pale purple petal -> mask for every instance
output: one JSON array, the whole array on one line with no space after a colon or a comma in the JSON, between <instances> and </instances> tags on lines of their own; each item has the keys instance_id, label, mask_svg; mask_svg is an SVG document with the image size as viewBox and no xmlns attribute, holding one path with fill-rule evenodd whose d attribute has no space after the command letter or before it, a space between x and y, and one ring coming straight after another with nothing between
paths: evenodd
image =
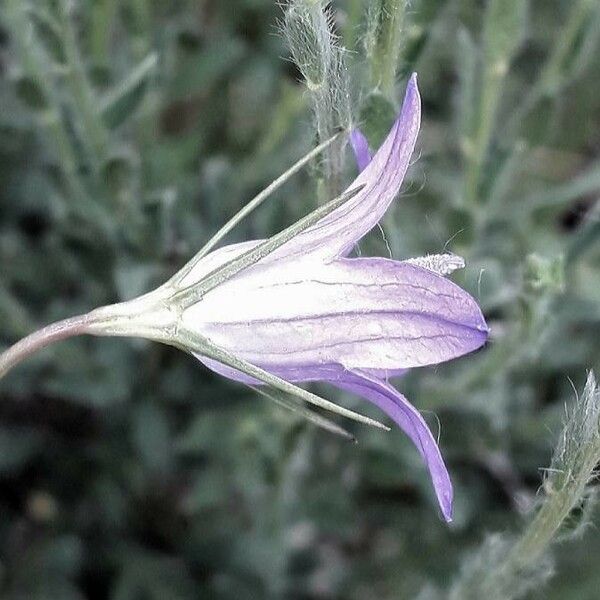
<instances>
[{"instance_id":1,"label":"pale purple petal","mask_svg":"<svg viewBox=\"0 0 600 600\"><path fill-rule=\"evenodd\" d=\"M272 374L277 376L290 382L301 382L324 381L338 378L341 369L344 370L338 365L320 365L278 366L268 365L266 370ZM220 375L239 382L251 385L262 385L262 382L235 369L199 354L193 354L197 359L210 369ZM255 366L265 368L262 364L255 363Z\"/></svg>"},{"instance_id":2,"label":"pale purple petal","mask_svg":"<svg viewBox=\"0 0 600 600\"><path fill-rule=\"evenodd\" d=\"M363 236L378 223L399 191L413 152L420 125L420 100L415 73L408 83L402 108L386 139L372 159L347 190L363 185L363 189L345 204L262 260L258 264L242 273L241 277L252 271L262 270L284 259L328 261L346 255ZM184 283L188 285L261 241L251 241L220 248L204 258L186 278ZM365 158L364 145L360 152L360 160Z\"/></svg>"},{"instance_id":3,"label":"pale purple petal","mask_svg":"<svg viewBox=\"0 0 600 600\"><path fill-rule=\"evenodd\" d=\"M305 263L259 271L223 284L210 292L199 303L183 312L183 325L250 362L270 370L319 365L342 365L348 369L387 370L393 374L397 370L439 363L473 351L486 343L488 329L476 301L457 285L433 272L414 265L381 258L339 259L331 264Z\"/></svg>"},{"instance_id":4,"label":"pale purple petal","mask_svg":"<svg viewBox=\"0 0 600 600\"><path fill-rule=\"evenodd\" d=\"M420 124L420 99L414 74L408 84L402 110L384 143L369 163L368 143L357 129L350 139L362 172L348 189L364 186L351 200L253 266L246 269L209 292L183 313L181 325L253 364L289 381L324 381L364 397L386 412L408 434L426 462L444 518L450 522L452 511L452 486L435 440L419 412L386 381L388 376L400 375L412 367L435 364L466 354L484 345L489 331L477 303L470 295L443 276L464 265L461 259L448 254L400 262L379 258L342 259L379 220L398 193L411 158ZM255 241L223 247L204 258L183 281L187 286L259 243ZM260 383L231 368L198 355L209 368L231 379L254 384Z\"/></svg>"},{"instance_id":5,"label":"pale purple petal","mask_svg":"<svg viewBox=\"0 0 600 600\"><path fill-rule=\"evenodd\" d=\"M371 161L372 155L369 148L368 141L360 129L354 128L349 136L350 142L355 158L359 172L363 171Z\"/></svg>"},{"instance_id":6,"label":"pale purple petal","mask_svg":"<svg viewBox=\"0 0 600 600\"><path fill-rule=\"evenodd\" d=\"M311 257L327 261L347 254L360 239L378 223L399 191L410 162L415 145L420 125L421 105L415 73L408 83L403 105L399 115L386 139L369 164L348 188L348 190L364 185L362 189L350 200L280 248L264 260L263 264L282 259Z\"/></svg>"},{"instance_id":7,"label":"pale purple petal","mask_svg":"<svg viewBox=\"0 0 600 600\"><path fill-rule=\"evenodd\" d=\"M357 372L346 372L339 381L331 381L335 386L366 398L390 416L409 437L415 445L422 457L429 471L434 488L443 516L448 523L452 520L452 510L453 490L449 475L436 441L429 428L420 413L410 404L406 398L390 385L365 373Z\"/></svg>"},{"instance_id":8,"label":"pale purple petal","mask_svg":"<svg viewBox=\"0 0 600 600\"><path fill-rule=\"evenodd\" d=\"M359 395L374 404L388 415L412 440L427 466L442 513L446 521L452 521L452 487L447 470L435 439L420 413L410 404L406 398L390 385L370 373L362 371L351 371L335 365L325 366L314 365L294 368L267 368L270 372L289 381L297 382L316 381L325 381L341 389ZM227 366L201 356L196 357L212 370L231 379L252 385L260 385L260 382Z\"/></svg>"}]
</instances>

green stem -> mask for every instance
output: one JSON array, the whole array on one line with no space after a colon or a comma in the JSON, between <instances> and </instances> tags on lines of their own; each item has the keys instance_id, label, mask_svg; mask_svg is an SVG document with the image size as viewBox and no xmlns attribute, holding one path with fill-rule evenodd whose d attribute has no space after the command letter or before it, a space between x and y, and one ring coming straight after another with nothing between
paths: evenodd
<instances>
[{"instance_id":1,"label":"green stem","mask_svg":"<svg viewBox=\"0 0 600 600\"><path fill-rule=\"evenodd\" d=\"M55 342L75 336L81 335L88 332L88 326L90 322L90 315L82 315L60 321L47 326L22 339L0 355L0 379L6 375L12 368L33 354Z\"/></svg>"},{"instance_id":2,"label":"green stem","mask_svg":"<svg viewBox=\"0 0 600 600\"><path fill-rule=\"evenodd\" d=\"M372 8L371 19L367 51L370 59L371 81L373 88L378 88L386 98L393 100L401 48L401 37L404 21L406 6L406 0L379 0L379 6Z\"/></svg>"},{"instance_id":3,"label":"green stem","mask_svg":"<svg viewBox=\"0 0 600 600\"><path fill-rule=\"evenodd\" d=\"M110 46L111 29L111 25L117 9L117 0L100 0L93 4L91 10L91 34L90 49L95 63L104 67L108 67L110 60L110 54L109 50Z\"/></svg>"},{"instance_id":4,"label":"green stem","mask_svg":"<svg viewBox=\"0 0 600 600\"><path fill-rule=\"evenodd\" d=\"M480 101L477 113L478 117L478 122L468 154L468 161L465 179L465 190L464 194L466 202L471 206L476 204L478 200L482 168L487 157L491 141L499 103L501 86L505 73L499 64L487 65L484 75Z\"/></svg>"},{"instance_id":5,"label":"green stem","mask_svg":"<svg viewBox=\"0 0 600 600\"><path fill-rule=\"evenodd\" d=\"M506 567L517 571L530 564L535 564L546 552L556 533L573 508L573 500L581 497L579 493L575 494L567 487L549 498L543 505L523 535L515 545L507 560Z\"/></svg>"},{"instance_id":6,"label":"green stem","mask_svg":"<svg viewBox=\"0 0 600 600\"><path fill-rule=\"evenodd\" d=\"M56 342L72 337L82 335L125 337L139 337L165 343L175 341L176 332L180 315L172 307L167 305L168 290L161 288L129 301L101 307L83 315L68 318L46 326L24 338L0 354L0 379L15 366L38 351Z\"/></svg>"},{"instance_id":7,"label":"green stem","mask_svg":"<svg viewBox=\"0 0 600 600\"><path fill-rule=\"evenodd\" d=\"M360 26L364 8L364 4L363 0L347 0L345 10L345 18L343 34L343 41L344 47L352 51L357 49L360 32Z\"/></svg>"},{"instance_id":8,"label":"green stem","mask_svg":"<svg viewBox=\"0 0 600 600\"><path fill-rule=\"evenodd\" d=\"M340 47L332 28L332 13L328 3L323 0L291 0L285 13L284 31L294 60L303 74L313 107L318 143L322 143L334 135L340 128L349 129L352 124L349 79L344 53L344 49ZM342 188L343 158L344 140L338 140L328 147L325 153L325 158L319 166L321 172L317 175L319 199L324 202L338 195Z\"/></svg>"},{"instance_id":9,"label":"green stem","mask_svg":"<svg viewBox=\"0 0 600 600\"><path fill-rule=\"evenodd\" d=\"M552 50L537 80L530 88L525 98L516 109L512 115L506 128L507 136L514 137L522 122L543 98L561 87L564 74L565 64L569 54L576 42L589 11L593 5L594 0L580 0L574 3L564 26L561 31L557 41L552 46Z\"/></svg>"}]
</instances>

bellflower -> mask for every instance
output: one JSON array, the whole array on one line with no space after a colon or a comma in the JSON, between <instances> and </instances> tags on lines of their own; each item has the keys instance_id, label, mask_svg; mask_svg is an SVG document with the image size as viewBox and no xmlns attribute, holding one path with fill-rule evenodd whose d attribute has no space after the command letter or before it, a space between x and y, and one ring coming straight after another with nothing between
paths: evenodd
<instances>
[{"instance_id":1,"label":"bellflower","mask_svg":"<svg viewBox=\"0 0 600 600\"><path fill-rule=\"evenodd\" d=\"M365 137L352 136L363 170L348 189L364 186L354 198L256 264L209 292L203 299L183 312L183 324L243 359L291 382L323 381L367 399L389 415L412 440L428 468L443 515L449 522L452 512L452 485L435 439L420 413L386 380L410 368L440 363L478 349L486 340L489 331L475 299L441 275L460 265L452 255L400 261L378 258L347 258L356 243L379 222L400 188L414 148L420 124L420 99L415 75L409 81L402 109L385 141L370 161ZM230 245L210 254L187 276L188 285L258 242ZM258 383L246 375L198 354L198 359L216 372L241 382Z\"/></svg>"},{"instance_id":2,"label":"bellflower","mask_svg":"<svg viewBox=\"0 0 600 600\"><path fill-rule=\"evenodd\" d=\"M409 81L401 111L384 142L372 158L365 138L356 130L351 137L361 172L343 196L270 239L233 244L196 257L167 283L139 299L107 307L48 327L24 339L0 357L0 376L25 356L50 342L83 333L98 335L135 335L174 345L193 354L209 368L226 377L249 384L268 384L294 393L305 400L361 421L375 422L294 386L294 382L322 381L359 396L380 408L409 436L426 464L444 519L452 520L452 485L438 445L422 416L387 380L411 368L437 364L476 350L485 343L489 330L474 298L443 276L464 265L458 256L442 255L398 261L384 258L352 258L348 257L357 242L379 222L400 189L414 149L420 125L420 100L415 74Z\"/></svg>"}]
</instances>

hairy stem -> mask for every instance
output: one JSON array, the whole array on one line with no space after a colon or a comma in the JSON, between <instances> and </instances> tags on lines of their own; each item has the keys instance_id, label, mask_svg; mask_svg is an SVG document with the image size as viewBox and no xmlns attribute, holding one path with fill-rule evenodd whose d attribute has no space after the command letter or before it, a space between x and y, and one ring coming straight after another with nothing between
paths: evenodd
<instances>
[{"instance_id":1,"label":"hairy stem","mask_svg":"<svg viewBox=\"0 0 600 600\"><path fill-rule=\"evenodd\" d=\"M504 80L508 73L511 62L522 43L525 35L526 3L522 0L490 0L485 11L482 36L482 62L481 83L475 108L475 120L471 135L465 175L464 196L467 203L473 207L480 199L480 187L494 137Z\"/></svg>"},{"instance_id":2,"label":"hairy stem","mask_svg":"<svg viewBox=\"0 0 600 600\"><path fill-rule=\"evenodd\" d=\"M479 109L479 121L474 136L474 142L466 172L465 193L465 198L471 205L476 203L478 199L479 187L482 169L488 154L489 147L491 143L500 96L501 84L505 74L500 71L488 69L484 75L484 80Z\"/></svg>"},{"instance_id":3,"label":"hairy stem","mask_svg":"<svg viewBox=\"0 0 600 600\"><path fill-rule=\"evenodd\" d=\"M345 57L345 49L340 46L334 27L334 15L330 6L323 0L291 0L286 10L283 26L283 31L293 58L304 78L313 109L317 141L323 143L334 135L339 128L349 129L352 124L349 77ZM319 166L321 172L318 178L318 194L322 202L337 196L342 188L342 178L345 140L338 138L324 151L324 159Z\"/></svg>"},{"instance_id":4,"label":"hairy stem","mask_svg":"<svg viewBox=\"0 0 600 600\"><path fill-rule=\"evenodd\" d=\"M461 576L450 591L449 600L506 600L524 597L527 592L539 586L549 574L548 567L551 547L556 541L556 535L575 507L582 506L590 500L585 498L587 485L593 479L596 466L600 458L600 393L594 375L590 372L583 392L570 411L557 445L551 465L546 474L543 486L545 493L536 514L521 534L514 539L510 536L498 536L490 537L464 567Z\"/></svg>"},{"instance_id":5,"label":"hairy stem","mask_svg":"<svg viewBox=\"0 0 600 600\"><path fill-rule=\"evenodd\" d=\"M401 39L405 17L407 0L380 0L371 6L369 17L369 30L367 34L367 52L370 64L372 86L379 89L386 98L393 100L397 73L400 61Z\"/></svg>"}]
</instances>

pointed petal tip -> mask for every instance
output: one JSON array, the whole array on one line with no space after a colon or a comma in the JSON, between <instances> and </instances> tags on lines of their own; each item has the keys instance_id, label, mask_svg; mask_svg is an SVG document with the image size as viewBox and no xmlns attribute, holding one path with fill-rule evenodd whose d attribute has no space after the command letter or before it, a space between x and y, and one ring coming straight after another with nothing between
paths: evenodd
<instances>
[{"instance_id":1,"label":"pointed petal tip","mask_svg":"<svg viewBox=\"0 0 600 600\"><path fill-rule=\"evenodd\" d=\"M449 524L453 521L453 495L451 487L442 497L438 497L438 499L443 518L445 522Z\"/></svg>"},{"instance_id":2,"label":"pointed petal tip","mask_svg":"<svg viewBox=\"0 0 600 600\"><path fill-rule=\"evenodd\" d=\"M491 330L485 319L485 318L478 305L476 305L478 309L479 313L477 321L474 326L475 329L482 334L482 339L481 346L486 344L490 336Z\"/></svg>"},{"instance_id":3,"label":"pointed petal tip","mask_svg":"<svg viewBox=\"0 0 600 600\"><path fill-rule=\"evenodd\" d=\"M421 99L417 81L417 76L414 72L409 79L406 86L405 94L400 112L398 116L397 123L402 125L402 129L406 128L412 122L416 128L415 133L415 138L420 126L421 114Z\"/></svg>"},{"instance_id":4,"label":"pointed petal tip","mask_svg":"<svg viewBox=\"0 0 600 600\"><path fill-rule=\"evenodd\" d=\"M413 72L407 83L406 92L406 96L413 95L420 97L420 94L418 84L418 77L416 72Z\"/></svg>"},{"instance_id":5,"label":"pointed petal tip","mask_svg":"<svg viewBox=\"0 0 600 600\"><path fill-rule=\"evenodd\" d=\"M443 520L447 523L451 523L453 520L453 486L450 478L446 470L441 473L441 477L432 473L432 477L435 493Z\"/></svg>"},{"instance_id":6,"label":"pointed petal tip","mask_svg":"<svg viewBox=\"0 0 600 600\"><path fill-rule=\"evenodd\" d=\"M411 439L424 460L429 472L440 511L444 520L448 523L452 521L453 490L452 483L435 438L422 416L408 401L401 393L387 383L362 371L353 371L345 370L340 377L330 381L334 386L359 395L373 403L391 417L395 422Z\"/></svg>"}]
</instances>

